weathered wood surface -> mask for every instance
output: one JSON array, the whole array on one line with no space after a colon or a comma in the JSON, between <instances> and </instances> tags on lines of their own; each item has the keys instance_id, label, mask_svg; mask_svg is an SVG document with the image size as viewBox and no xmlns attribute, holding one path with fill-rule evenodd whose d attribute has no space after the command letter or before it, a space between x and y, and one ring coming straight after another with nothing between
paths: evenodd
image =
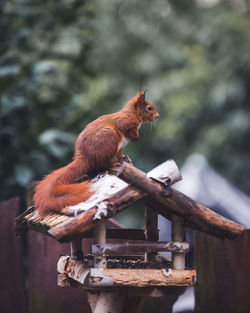
<instances>
[{"instance_id":1,"label":"weathered wood surface","mask_svg":"<svg viewBox=\"0 0 250 313\"><path fill-rule=\"evenodd\" d=\"M16 233L22 235L22 232L23 233L29 229L35 230L40 232L46 235L50 235L48 232L49 229L66 222L70 221L73 217L61 214L55 213L49 213L46 215L41 215L38 211L34 210L34 207L30 206L27 210L17 217L16 217L14 222Z\"/></svg>"},{"instance_id":2,"label":"weathered wood surface","mask_svg":"<svg viewBox=\"0 0 250 313\"><path fill-rule=\"evenodd\" d=\"M1 253L0 260L0 265L1 287L0 295L1 313L27 313L27 306L25 289L24 278L24 267L23 260L22 241L16 237L13 225L14 218L19 214L19 198L14 198L7 201L0 203L0 249Z\"/></svg>"},{"instance_id":3,"label":"weathered wood surface","mask_svg":"<svg viewBox=\"0 0 250 313\"><path fill-rule=\"evenodd\" d=\"M174 215L172 219L172 240L175 241L179 241L179 245L180 244L186 240L186 231L183 219L184 218ZM186 269L185 268L185 255L184 251L173 251L172 257L173 269L180 270Z\"/></svg>"},{"instance_id":4,"label":"weathered wood surface","mask_svg":"<svg viewBox=\"0 0 250 313\"><path fill-rule=\"evenodd\" d=\"M97 270L84 267L83 263L65 256L61 256L58 262L57 268L59 273L66 273L71 278L86 286L94 286L107 276L107 283L105 286L134 287L146 287L175 286L194 286L196 282L196 270L178 270L152 269L101 269L100 275L93 270Z\"/></svg>"},{"instance_id":5,"label":"weathered wood surface","mask_svg":"<svg viewBox=\"0 0 250 313\"><path fill-rule=\"evenodd\" d=\"M187 251L189 246L187 242L172 242L174 241L166 242L158 242L160 241L152 242L144 242L134 241L132 242L112 243L104 244L100 244L92 245L92 254L97 255L105 254L106 255L133 255L136 253L145 254L143 253L161 252L165 251L172 252L182 252Z\"/></svg>"},{"instance_id":6,"label":"weathered wood surface","mask_svg":"<svg viewBox=\"0 0 250 313\"><path fill-rule=\"evenodd\" d=\"M133 286L137 287L158 286L194 286L196 281L196 270L186 270L180 271L172 270L172 273L167 277L163 275L162 270L154 269L104 269L104 275L113 278L114 284L116 286Z\"/></svg>"},{"instance_id":7,"label":"weathered wood surface","mask_svg":"<svg viewBox=\"0 0 250 313\"><path fill-rule=\"evenodd\" d=\"M234 312L246 313L250 312L250 272L249 268L250 262L250 230L246 230L238 237L233 240L221 239L197 232L195 234L194 246L195 260L195 265L197 272L199 282L195 289L196 305L195 312L200 313L236 313Z\"/></svg>"},{"instance_id":8,"label":"weathered wood surface","mask_svg":"<svg viewBox=\"0 0 250 313\"><path fill-rule=\"evenodd\" d=\"M153 311L160 313L172 313L172 309L173 305L179 296L184 292L186 287L174 286L148 287L141 288L133 287L127 286L129 287L122 287L123 294L127 295L124 305L122 313L135 313L146 312L151 309ZM59 287L65 287L65 281L69 286L81 288L84 288L84 286L72 279L64 277L63 282L61 278L62 274L58 274L59 282ZM87 289L94 301L96 300L99 293L95 287L88 287ZM111 291L115 293L119 296L121 292L120 287L102 287L102 291ZM92 304L93 308L95 307L95 303ZM95 295L96 291L98 293L96 297Z\"/></svg>"},{"instance_id":9,"label":"weathered wood surface","mask_svg":"<svg viewBox=\"0 0 250 313\"><path fill-rule=\"evenodd\" d=\"M94 229L94 234L93 243L102 245L106 244L107 240L106 235L106 224L105 222L100 224ZM94 267L101 268L106 268L107 265L106 260L106 256L102 255L95 256L97 255L94 255Z\"/></svg>"},{"instance_id":10,"label":"weathered wood surface","mask_svg":"<svg viewBox=\"0 0 250 313\"><path fill-rule=\"evenodd\" d=\"M184 195L180 192L169 187L150 178L144 173L125 162L118 176L127 182L131 183L134 186L129 186L120 191L110 198L106 199L105 204L108 209L108 217L113 216L130 205L148 195L151 197L145 198L143 202L154 208L162 215L167 218L172 218L172 214L182 216L189 227L221 237L233 238L241 234L245 228L241 225L230 220L216 213L208 208ZM96 206L82 213L77 217L66 223L50 230L49 233L59 241L69 241L80 233L82 233L96 226L102 220L93 221L95 215L98 210ZM107 217L103 217L103 220Z\"/></svg>"},{"instance_id":11,"label":"weathered wood surface","mask_svg":"<svg viewBox=\"0 0 250 313\"><path fill-rule=\"evenodd\" d=\"M145 196L143 192L137 190L131 186L127 186L127 187L114 194L108 197L102 202L104 206L107 211L107 215L101 217L103 218L94 220L98 210L98 208L96 205L69 221L50 230L49 229L49 233L58 240L62 242L71 240L78 235L87 231L96 226L107 218L111 217L115 215L126 208ZM147 174L155 179L164 179L163 181L155 182L155 184L160 185L162 189L166 193L168 193L166 186L177 181L181 179L180 173L174 161L170 160L165 162L154 169ZM168 180L166 184L164 180Z\"/></svg>"},{"instance_id":12,"label":"weathered wood surface","mask_svg":"<svg viewBox=\"0 0 250 313\"><path fill-rule=\"evenodd\" d=\"M43 233L44 235L51 236L48 231L52 228L65 222L68 222L72 220L72 216L65 215L56 213L50 213L46 216L40 215L38 211L34 210L35 209L31 207L15 219L15 225L16 233L21 235L29 229L37 231ZM137 229L117 228L107 228L107 238L110 239L146 240L145 235L143 229ZM83 238L93 238L93 229L80 235ZM112 218L112 226L113 227L114 221Z\"/></svg>"},{"instance_id":13,"label":"weathered wood surface","mask_svg":"<svg viewBox=\"0 0 250 313\"><path fill-rule=\"evenodd\" d=\"M96 207L82 213L76 217L74 217L67 215L55 213L50 213L45 216L42 215L31 207L15 219L15 228L17 233L21 234L29 229L37 231L49 236L53 236L53 232L48 232L55 227L58 226L55 230L55 235L60 232L60 236L63 237L68 228L73 228L73 234L70 233L67 241L69 241L79 234L81 234L83 238L93 237L93 228L98 224L92 222L97 211ZM138 192L129 187L127 187L110 198L109 206L112 207L113 212L113 216L117 213L136 201L143 196ZM129 230L121 229L122 230L109 229L107 233L108 238L127 239L145 240L144 230L133 229ZM92 224L86 227L85 222ZM131 192L127 194L128 188ZM59 235L56 239L60 239ZM85 231L87 227L88 231Z\"/></svg>"},{"instance_id":14,"label":"weathered wood surface","mask_svg":"<svg viewBox=\"0 0 250 313\"><path fill-rule=\"evenodd\" d=\"M60 241L69 241L76 236L85 232L95 227L100 223L104 221L106 218L114 216L119 212L131 205L140 199L143 195L136 191L131 187L127 187L120 191L113 196L105 200L105 202L108 208L109 212L108 216L104 217L103 215L102 219L96 220L94 222L94 218L97 212L98 208L95 206L86 211L64 224L54 228L49 231L50 235Z\"/></svg>"},{"instance_id":15,"label":"weathered wood surface","mask_svg":"<svg viewBox=\"0 0 250 313\"><path fill-rule=\"evenodd\" d=\"M245 227L218 214L201 204L191 199L180 192L169 187L165 187L149 178L146 174L127 163L123 163L122 167L120 171L119 177L128 183L132 184L132 185L167 207L167 215L169 211L184 218L190 226L211 234L217 236L229 238L233 238L239 235L244 231ZM156 205L155 209L157 209Z\"/></svg>"},{"instance_id":16,"label":"weathered wood surface","mask_svg":"<svg viewBox=\"0 0 250 313\"><path fill-rule=\"evenodd\" d=\"M122 179L133 184L133 187L129 186L107 198L99 205L94 206L75 217L71 217L63 215L60 216L52 214L42 218L38 213L31 213L27 221L29 227L32 228L35 224L39 224L40 231L50 235L61 242L70 241L95 227L106 219L115 215L135 202L141 199L147 205L151 206L166 218L171 219L173 214L178 215L183 217L187 226L220 237L233 238L242 233L245 227L221 216L208 208L184 195L176 190L172 189L167 185L169 182L168 173L160 173L159 168L156 176L156 180L148 177L146 174L124 162L119 174ZM164 178L168 182L155 181L160 178ZM170 183L177 179L170 179ZM46 226L50 223L50 229ZM180 178L180 174L176 176Z\"/></svg>"}]
</instances>

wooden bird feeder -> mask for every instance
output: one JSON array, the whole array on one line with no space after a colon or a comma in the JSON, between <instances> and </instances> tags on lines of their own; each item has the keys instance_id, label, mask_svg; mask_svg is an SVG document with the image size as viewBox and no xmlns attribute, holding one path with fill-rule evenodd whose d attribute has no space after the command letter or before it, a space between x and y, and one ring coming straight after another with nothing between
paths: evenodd
<instances>
[{"instance_id":1,"label":"wooden bird feeder","mask_svg":"<svg viewBox=\"0 0 250 313\"><path fill-rule=\"evenodd\" d=\"M71 256L61 256L58 261L57 268L59 273L58 280L58 285L62 287L71 286L85 288L88 292L88 299L93 313L102 313L109 312L116 313L121 312L126 294L130 294L142 296L167 296L174 287L176 294L181 294L184 289L179 287L194 286L196 282L196 271L185 268L185 253L188 249L189 245L185 238L186 226L212 235L224 238L233 238L239 235L244 231L244 227L216 213L171 187L175 183L181 179L181 175L177 166L173 160L168 160L151 171L147 174L124 162L114 176L109 173L100 174L91 180L96 186L97 192L88 200L75 206L63 209L61 213L50 213L45 216L40 215L33 207L29 208L15 220L15 226L18 233L26 229L32 229L54 238L60 242L70 242L71 250ZM144 230L119 228L115 229L106 228L106 220L114 216L137 201L141 201L145 206L145 222ZM158 242L158 213L172 222L172 241ZM92 253L88 255L83 255L82 248L82 238L93 238ZM161 252L171 252L172 257L169 261ZM108 239L121 239L121 242L109 242Z\"/></svg>"}]
</instances>

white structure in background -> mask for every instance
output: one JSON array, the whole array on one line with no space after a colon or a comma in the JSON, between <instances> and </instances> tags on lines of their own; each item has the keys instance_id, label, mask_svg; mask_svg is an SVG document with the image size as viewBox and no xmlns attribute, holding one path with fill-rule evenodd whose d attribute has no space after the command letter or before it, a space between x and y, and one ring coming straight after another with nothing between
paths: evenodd
<instances>
[{"instance_id":1,"label":"white structure in background","mask_svg":"<svg viewBox=\"0 0 250 313\"><path fill-rule=\"evenodd\" d=\"M224 216L225 216L237 222L242 224L248 228L250 228L250 197L238 189L237 187L230 183L223 177L212 169L202 155L195 154L190 156L186 161L181 170L183 178L183 180L175 185L175 188L199 202L203 204Z\"/></svg>"},{"instance_id":2,"label":"white structure in background","mask_svg":"<svg viewBox=\"0 0 250 313\"><path fill-rule=\"evenodd\" d=\"M248 228L250 228L250 197L245 194L210 167L204 156L197 154L189 156L185 162L181 170L183 180L174 185L175 188L189 196L195 200L203 204L224 216L244 225ZM184 294L178 299L173 308L174 313L186 311L192 311L194 308L194 288L187 288ZM159 217L160 240L168 240L171 236L171 224L166 219Z\"/></svg>"}]
</instances>

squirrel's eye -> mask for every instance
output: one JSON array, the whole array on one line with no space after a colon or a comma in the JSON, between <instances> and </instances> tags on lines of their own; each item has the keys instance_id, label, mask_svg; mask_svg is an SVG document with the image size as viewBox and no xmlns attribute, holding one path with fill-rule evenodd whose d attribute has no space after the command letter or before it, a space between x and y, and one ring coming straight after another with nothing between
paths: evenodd
<instances>
[{"instance_id":1,"label":"squirrel's eye","mask_svg":"<svg viewBox=\"0 0 250 313\"><path fill-rule=\"evenodd\" d=\"M148 105L147 108L148 111L151 111L152 110L152 106Z\"/></svg>"}]
</instances>

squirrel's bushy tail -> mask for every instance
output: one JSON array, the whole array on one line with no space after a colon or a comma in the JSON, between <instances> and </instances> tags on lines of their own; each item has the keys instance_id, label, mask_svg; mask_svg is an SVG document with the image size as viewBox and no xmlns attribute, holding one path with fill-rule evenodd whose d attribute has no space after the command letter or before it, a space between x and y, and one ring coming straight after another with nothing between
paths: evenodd
<instances>
[{"instance_id":1,"label":"squirrel's bushy tail","mask_svg":"<svg viewBox=\"0 0 250 313\"><path fill-rule=\"evenodd\" d=\"M40 213L44 214L50 211L59 211L65 207L77 204L86 200L94 193L90 191L90 182L86 181L79 183L70 183L81 176L83 172L79 170L79 166L75 167L74 161L67 166L60 169L56 170L47 176L40 182L38 184L35 189L34 202L35 207ZM74 169L78 168L77 173Z\"/></svg>"}]
</instances>

